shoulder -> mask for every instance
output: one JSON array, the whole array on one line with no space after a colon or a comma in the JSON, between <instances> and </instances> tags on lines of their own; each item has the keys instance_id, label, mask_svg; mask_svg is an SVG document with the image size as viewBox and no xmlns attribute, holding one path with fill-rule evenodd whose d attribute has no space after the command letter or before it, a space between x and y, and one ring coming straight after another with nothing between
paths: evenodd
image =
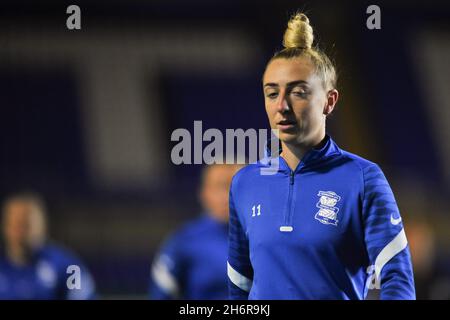
<instances>
[{"instance_id":1,"label":"shoulder","mask_svg":"<svg viewBox=\"0 0 450 320\"><path fill-rule=\"evenodd\" d=\"M195 236L202 232L203 232L209 229L213 223L211 218L205 214L203 214L203 215L189 222L188 222L180 228L178 232L179 236L183 238L187 238Z\"/></svg>"},{"instance_id":2,"label":"shoulder","mask_svg":"<svg viewBox=\"0 0 450 320\"><path fill-rule=\"evenodd\" d=\"M79 259L75 253L61 245L53 244L55 243L51 243L44 246L40 251L39 256L46 259L56 263L78 263Z\"/></svg>"},{"instance_id":3,"label":"shoulder","mask_svg":"<svg viewBox=\"0 0 450 320\"><path fill-rule=\"evenodd\" d=\"M53 268L60 274L66 274L69 266L76 266L83 270L87 272L86 267L82 261L75 253L61 245L51 243L44 246L38 253L36 257L35 263L39 266L49 266Z\"/></svg>"},{"instance_id":4,"label":"shoulder","mask_svg":"<svg viewBox=\"0 0 450 320\"><path fill-rule=\"evenodd\" d=\"M342 156L348 164L352 170L359 173L364 181L365 181L374 176L378 176L384 178L384 175L382 170L378 164L374 162L364 158L360 156L344 150L340 150L342 151Z\"/></svg>"},{"instance_id":5,"label":"shoulder","mask_svg":"<svg viewBox=\"0 0 450 320\"><path fill-rule=\"evenodd\" d=\"M357 155L353 154L349 152L343 151L342 154L353 167L360 172L359 174L363 192L363 197L365 197L369 194L372 194L374 190L385 193L390 191L385 187L389 187L389 183L384 173L378 164Z\"/></svg>"},{"instance_id":6,"label":"shoulder","mask_svg":"<svg viewBox=\"0 0 450 320\"><path fill-rule=\"evenodd\" d=\"M260 176L260 171L264 166L261 162L257 161L259 162L252 163L245 166L236 172L232 179L231 188L232 189L241 188L246 182L250 182L254 181L254 178Z\"/></svg>"},{"instance_id":7,"label":"shoulder","mask_svg":"<svg viewBox=\"0 0 450 320\"><path fill-rule=\"evenodd\" d=\"M353 153L343 150L341 150L341 154L344 159L345 159L352 165L357 169L362 171L368 169L366 168L375 167L379 166L374 162Z\"/></svg>"},{"instance_id":8,"label":"shoulder","mask_svg":"<svg viewBox=\"0 0 450 320\"><path fill-rule=\"evenodd\" d=\"M196 237L204 231L208 229L211 223L209 218L206 216L201 216L185 223L179 227L169 235L166 241L166 245L174 245L178 246L183 245L186 241L191 240Z\"/></svg>"}]
</instances>

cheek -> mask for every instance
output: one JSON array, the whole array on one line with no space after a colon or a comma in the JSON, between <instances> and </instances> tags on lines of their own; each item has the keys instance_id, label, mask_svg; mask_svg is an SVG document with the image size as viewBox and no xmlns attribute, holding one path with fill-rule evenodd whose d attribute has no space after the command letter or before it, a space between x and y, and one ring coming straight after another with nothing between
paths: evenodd
<instances>
[{"instance_id":1,"label":"cheek","mask_svg":"<svg viewBox=\"0 0 450 320\"><path fill-rule=\"evenodd\" d=\"M323 113L323 109L324 103L323 99L318 98L314 98L316 99L313 99L305 105L303 107L300 112L301 112L301 117L302 117L310 122L315 122L321 120Z\"/></svg>"},{"instance_id":2,"label":"cheek","mask_svg":"<svg viewBox=\"0 0 450 320\"><path fill-rule=\"evenodd\" d=\"M309 103L302 103L295 106L294 107L294 112L296 116L296 118L302 122L309 122L314 113L313 107L314 106Z\"/></svg>"},{"instance_id":3,"label":"cheek","mask_svg":"<svg viewBox=\"0 0 450 320\"><path fill-rule=\"evenodd\" d=\"M323 113L324 108L327 103L327 98L325 94L317 94L313 99L311 103L314 107L318 114L322 115Z\"/></svg>"},{"instance_id":4,"label":"cheek","mask_svg":"<svg viewBox=\"0 0 450 320\"><path fill-rule=\"evenodd\" d=\"M317 104L316 106L309 104L305 105L302 106L304 107L300 108L299 108L295 111L297 120L300 125L300 128L307 131L315 127L320 124L321 118L321 112L318 112Z\"/></svg>"},{"instance_id":5,"label":"cheek","mask_svg":"<svg viewBox=\"0 0 450 320\"><path fill-rule=\"evenodd\" d=\"M265 110L269 120L271 124L275 121L275 116L277 112L276 108L274 104L268 103L266 101L265 106Z\"/></svg>"}]
</instances>

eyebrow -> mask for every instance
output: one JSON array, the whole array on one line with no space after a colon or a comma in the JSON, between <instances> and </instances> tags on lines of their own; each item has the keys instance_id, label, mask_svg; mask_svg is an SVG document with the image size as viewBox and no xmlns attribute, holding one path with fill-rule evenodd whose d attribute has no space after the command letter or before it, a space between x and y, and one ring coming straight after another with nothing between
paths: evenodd
<instances>
[{"instance_id":1,"label":"eyebrow","mask_svg":"<svg viewBox=\"0 0 450 320\"><path fill-rule=\"evenodd\" d=\"M292 81L287 83L287 87L292 87L296 86L300 84L308 84L307 81L301 80L295 80L297 81ZM265 85L264 83L264 88L267 87L278 87L280 86L276 83L266 83Z\"/></svg>"}]
</instances>

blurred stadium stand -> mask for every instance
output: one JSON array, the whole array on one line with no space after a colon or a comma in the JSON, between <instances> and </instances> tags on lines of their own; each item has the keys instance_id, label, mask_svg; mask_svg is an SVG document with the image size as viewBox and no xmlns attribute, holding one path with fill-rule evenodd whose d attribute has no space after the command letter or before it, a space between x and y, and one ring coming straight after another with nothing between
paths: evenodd
<instances>
[{"instance_id":1,"label":"blurred stadium stand","mask_svg":"<svg viewBox=\"0 0 450 320\"><path fill-rule=\"evenodd\" d=\"M193 130L193 120L203 120L203 128L268 128L260 83L266 60L278 49L287 18L295 9L304 9L309 13L321 46L335 58L339 70L341 98L337 110L329 122L329 130L341 147L379 163L390 180L405 220L419 216L432 226L442 263L450 271L450 200L450 101L446 96L450 76L450 3L446 1L378 1L382 14L382 29L373 31L366 29L366 9L370 2L338 1L293 2L289 1L170 1L137 1L78 1L82 14L82 30L70 31L65 28L67 2L1 1L0 10L0 199L12 192L25 189L40 192L49 204L50 230L53 237L72 248L84 259L91 270L102 298L145 298L152 257L164 237L198 212L195 191L198 183L199 165L175 166L170 163L171 132L178 127Z\"/></svg>"}]
</instances>

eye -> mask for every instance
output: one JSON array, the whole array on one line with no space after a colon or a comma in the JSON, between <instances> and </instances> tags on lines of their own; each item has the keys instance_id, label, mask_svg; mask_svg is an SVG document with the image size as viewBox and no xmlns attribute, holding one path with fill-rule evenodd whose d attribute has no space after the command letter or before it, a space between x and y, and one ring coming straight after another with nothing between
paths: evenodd
<instances>
[{"instance_id":1,"label":"eye","mask_svg":"<svg viewBox=\"0 0 450 320\"><path fill-rule=\"evenodd\" d=\"M266 93L266 97L270 98L268 99L273 99L277 98L278 94L278 92L268 92L270 93Z\"/></svg>"},{"instance_id":2,"label":"eye","mask_svg":"<svg viewBox=\"0 0 450 320\"><path fill-rule=\"evenodd\" d=\"M299 89L295 90L294 90L291 92L294 96L299 97L304 99L308 97L308 92L307 92L303 90L297 90Z\"/></svg>"},{"instance_id":3,"label":"eye","mask_svg":"<svg viewBox=\"0 0 450 320\"><path fill-rule=\"evenodd\" d=\"M306 97L307 94L305 93L307 92L295 91L292 93L297 96L304 97Z\"/></svg>"}]
</instances>

